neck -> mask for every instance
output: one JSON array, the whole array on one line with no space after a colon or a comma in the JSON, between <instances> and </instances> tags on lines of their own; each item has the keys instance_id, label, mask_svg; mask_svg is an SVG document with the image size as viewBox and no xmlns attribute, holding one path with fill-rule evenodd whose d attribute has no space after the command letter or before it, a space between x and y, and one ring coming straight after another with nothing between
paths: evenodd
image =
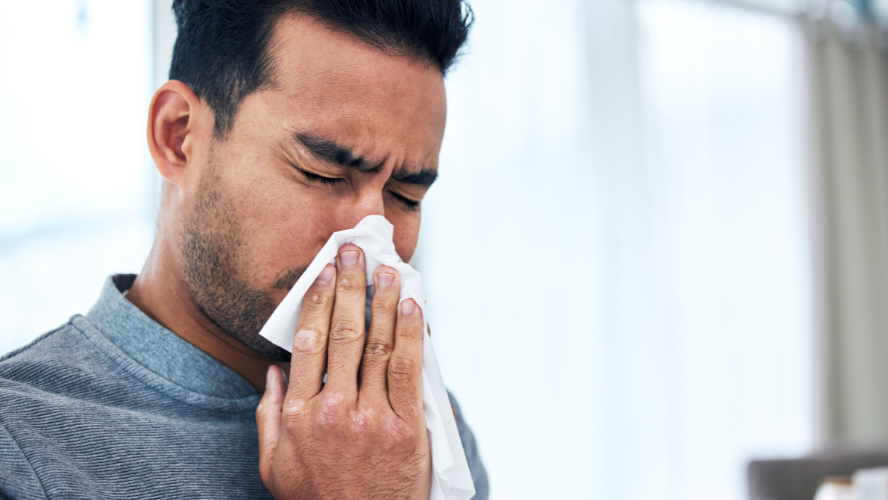
<instances>
[{"instance_id":1,"label":"neck","mask_svg":"<svg viewBox=\"0 0 888 500\"><path fill-rule=\"evenodd\" d=\"M264 392L267 368L272 364L277 364L289 373L289 364L274 362L254 351L225 332L202 312L189 293L180 269L175 263L174 254L169 245L164 244L162 236L158 234L158 239L142 270L125 298L149 317L237 373L245 379L259 392Z\"/></svg>"}]
</instances>

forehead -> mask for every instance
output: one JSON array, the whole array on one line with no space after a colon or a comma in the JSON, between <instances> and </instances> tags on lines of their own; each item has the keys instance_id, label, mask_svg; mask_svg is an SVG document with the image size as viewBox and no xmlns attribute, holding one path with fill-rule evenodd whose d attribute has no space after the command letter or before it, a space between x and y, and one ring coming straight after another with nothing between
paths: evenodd
<instances>
[{"instance_id":1,"label":"forehead","mask_svg":"<svg viewBox=\"0 0 888 500\"><path fill-rule=\"evenodd\" d=\"M312 18L302 15L286 15L281 18L275 30L269 49L274 61L274 84L271 90L257 93L267 113L274 116L273 120L294 131L309 132L338 140L368 155L398 156L403 161L436 162L446 119L446 102L443 77L437 67L412 58L388 53L361 40L349 33L332 30Z\"/></svg>"}]
</instances>

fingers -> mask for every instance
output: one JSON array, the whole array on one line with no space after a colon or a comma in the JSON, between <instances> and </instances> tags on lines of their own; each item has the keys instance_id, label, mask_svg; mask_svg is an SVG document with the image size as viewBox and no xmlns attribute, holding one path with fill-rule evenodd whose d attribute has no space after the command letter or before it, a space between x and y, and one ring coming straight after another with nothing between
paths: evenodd
<instances>
[{"instance_id":1,"label":"fingers","mask_svg":"<svg viewBox=\"0 0 888 500\"><path fill-rule=\"evenodd\" d=\"M286 391L282 369L272 364L267 371L267 381L265 391L256 410L256 417L259 440L260 462L260 475L266 477L276 450L280 435L282 408Z\"/></svg>"},{"instance_id":2,"label":"fingers","mask_svg":"<svg viewBox=\"0 0 888 500\"><path fill-rule=\"evenodd\" d=\"M422 412L422 357L423 325L422 312L412 299L407 299L401 303L398 313L395 335L395 346L388 364L388 382L389 400L395 413L404 418L409 419Z\"/></svg>"},{"instance_id":3,"label":"fingers","mask_svg":"<svg viewBox=\"0 0 888 500\"><path fill-rule=\"evenodd\" d=\"M325 390L336 396L338 400L353 401L357 400L357 376L364 344L365 326L366 271L363 255L359 247L350 244L342 247L337 257L336 299L334 304L329 335L327 359L327 381Z\"/></svg>"},{"instance_id":4,"label":"fingers","mask_svg":"<svg viewBox=\"0 0 888 500\"><path fill-rule=\"evenodd\" d=\"M337 273L335 268L328 264L305 294L301 311L294 337L290 373L290 386L287 392L287 399L295 401L305 401L317 395L321 389L326 362L326 346L334 300L335 283Z\"/></svg>"},{"instance_id":5,"label":"fingers","mask_svg":"<svg viewBox=\"0 0 888 500\"><path fill-rule=\"evenodd\" d=\"M375 401L384 401L388 404L386 393L387 385L387 369L389 360L395 344L395 330L398 304L400 292L400 280L398 272L393 268L385 266L379 266L375 272L374 279L375 290L371 304L372 319L369 331L363 351L363 359L361 367L361 375L360 398Z\"/></svg>"}]
</instances>

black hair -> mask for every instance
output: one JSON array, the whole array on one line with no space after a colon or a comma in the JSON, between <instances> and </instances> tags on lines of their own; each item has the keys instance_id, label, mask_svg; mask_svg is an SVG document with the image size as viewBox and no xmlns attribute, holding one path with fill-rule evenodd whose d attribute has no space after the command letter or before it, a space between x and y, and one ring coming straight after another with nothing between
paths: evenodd
<instances>
[{"instance_id":1,"label":"black hair","mask_svg":"<svg viewBox=\"0 0 888 500\"><path fill-rule=\"evenodd\" d=\"M273 60L268 47L275 25L282 15L291 12L303 13L320 21L330 28L350 32L364 41L383 50L419 59L435 65L444 74L456 59L460 48L466 40L473 20L473 14L466 0L174 0L172 5L178 28L169 78L184 82L211 107L215 115L214 134L220 139L231 129L238 106L248 94L272 86Z\"/></svg>"}]
</instances>

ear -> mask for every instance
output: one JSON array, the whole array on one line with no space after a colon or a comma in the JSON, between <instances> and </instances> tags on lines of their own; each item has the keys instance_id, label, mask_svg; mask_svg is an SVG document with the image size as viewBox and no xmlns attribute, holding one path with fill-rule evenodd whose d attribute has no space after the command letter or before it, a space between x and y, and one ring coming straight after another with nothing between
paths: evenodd
<instances>
[{"instance_id":1,"label":"ear","mask_svg":"<svg viewBox=\"0 0 888 500\"><path fill-rule=\"evenodd\" d=\"M189 165L194 163L195 144L200 142L199 134L207 130L204 106L199 97L183 82L172 80L167 82L156 91L150 105L147 132L148 145L150 153L159 172L165 179L180 187L190 176L194 168L188 169ZM211 134L212 122L209 126Z\"/></svg>"}]
</instances>

